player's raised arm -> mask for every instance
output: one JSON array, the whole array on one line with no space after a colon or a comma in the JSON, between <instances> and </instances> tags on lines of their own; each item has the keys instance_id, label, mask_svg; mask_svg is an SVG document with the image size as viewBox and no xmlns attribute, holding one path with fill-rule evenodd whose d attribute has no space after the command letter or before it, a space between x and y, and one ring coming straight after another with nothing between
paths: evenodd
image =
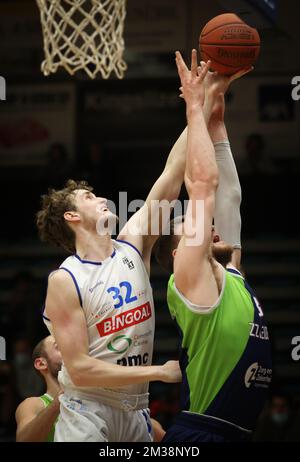
<instances>
[{"instance_id":1,"label":"player's raised arm","mask_svg":"<svg viewBox=\"0 0 300 462\"><path fill-rule=\"evenodd\" d=\"M166 222L169 218L173 207L172 203L178 198L183 182L185 166L187 134L187 127L182 133L174 145L169 155L164 169L161 175L156 181L147 197L144 206L132 216L120 233L118 239L126 240L136 246L141 253L149 274L150 272L150 260L152 248ZM164 221L161 219L164 215Z\"/></svg>"},{"instance_id":2,"label":"player's raised arm","mask_svg":"<svg viewBox=\"0 0 300 462\"><path fill-rule=\"evenodd\" d=\"M213 271L210 259L211 231L215 202L215 195L218 184L218 172L213 145L210 138L205 121L202 107L205 95L204 80L209 68L209 62L201 68L197 67L197 54L193 49L191 71L187 67L180 53L176 52L176 62L182 85L182 91L186 104L188 127L187 158L185 176L185 183L189 197L189 202L184 225L184 234L179 244L174 261L174 276L176 286L190 301L208 306L215 302L218 296L218 288L213 276ZM202 291L204 284L207 290Z\"/></svg>"},{"instance_id":3,"label":"player's raised arm","mask_svg":"<svg viewBox=\"0 0 300 462\"><path fill-rule=\"evenodd\" d=\"M72 381L76 387L107 387L112 388L134 384L145 383L151 381L177 382L181 380L181 374L177 361L170 361L161 366L136 366L128 367L117 365L94 358L89 355L89 345L86 321L84 312L79 302L78 295L70 275L62 270L60 270L50 275L49 279L46 303L46 307L47 317L49 317L53 328L53 333L62 356L64 364L70 376Z\"/></svg>"},{"instance_id":4,"label":"player's raised arm","mask_svg":"<svg viewBox=\"0 0 300 462\"><path fill-rule=\"evenodd\" d=\"M135 213L121 231L118 238L129 241L137 247L141 253L149 273L150 273L150 261L152 249L156 241L168 222L175 203L179 195L184 180L184 176L186 160L187 136L187 127L186 127L173 146L167 159L165 167L162 173L156 181L146 199L145 204L139 211ZM203 108L204 117L207 123L210 118L215 98L215 94L212 90L205 100Z\"/></svg>"},{"instance_id":5,"label":"player's raised arm","mask_svg":"<svg viewBox=\"0 0 300 462\"><path fill-rule=\"evenodd\" d=\"M219 185L216 194L215 214L214 216L215 232L223 242L224 241L233 247L231 262L238 270L240 266L241 256L241 216L240 211L241 197L241 188L234 160L232 155L230 146L224 121L224 114L225 106L224 95L220 93L218 104L215 108L215 111L208 127L211 138L214 144L216 159L219 170Z\"/></svg>"},{"instance_id":6,"label":"player's raised arm","mask_svg":"<svg viewBox=\"0 0 300 462\"><path fill-rule=\"evenodd\" d=\"M225 109L225 100L224 95L233 81L241 77L251 71L254 67L250 67L241 70L231 76L226 76L209 72L205 80L206 90L208 93L212 92L216 94L208 125L208 130L215 148L215 152L219 173L219 185L216 194L216 199L214 220L215 226L215 232L220 239L233 247L231 262L236 268L239 268L241 257L241 217L240 213L241 195L241 188L233 156L231 150L224 119Z\"/></svg>"}]
</instances>

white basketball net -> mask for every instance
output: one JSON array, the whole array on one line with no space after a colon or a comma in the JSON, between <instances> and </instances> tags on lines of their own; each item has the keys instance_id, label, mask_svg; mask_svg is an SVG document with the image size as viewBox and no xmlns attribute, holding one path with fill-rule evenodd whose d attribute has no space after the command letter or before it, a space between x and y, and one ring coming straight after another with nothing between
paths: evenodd
<instances>
[{"instance_id":1,"label":"white basketball net","mask_svg":"<svg viewBox=\"0 0 300 462\"><path fill-rule=\"evenodd\" d=\"M44 39L44 46L45 58L41 67L45 76L56 72L59 66L63 67L72 75L79 70L83 70L93 79L99 73L106 80L113 70L118 78L123 78L127 65L123 59L124 45L123 34L126 11L126 0L36 0L39 7Z\"/></svg>"}]
</instances>

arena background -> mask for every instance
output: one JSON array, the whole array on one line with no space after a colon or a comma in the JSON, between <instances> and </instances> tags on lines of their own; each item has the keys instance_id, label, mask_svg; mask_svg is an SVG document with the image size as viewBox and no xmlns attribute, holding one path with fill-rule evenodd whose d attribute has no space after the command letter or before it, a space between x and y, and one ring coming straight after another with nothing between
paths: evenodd
<instances>
[{"instance_id":1,"label":"arena background","mask_svg":"<svg viewBox=\"0 0 300 462\"><path fill-rule=\"evenodd\" d=\"M118 202L118 191L128 191L128 200L145 198L149 189L162 170L169 151L185 124L185 108L178 96L179 82L175 66L174 51L179 49L188 57L191 48L197 46L199 33L205 23L215 15L228 11L239 12L246 21L259 29L262 41L261 54L252 74L233 84L227 96L226 120L233 151L239 171L243 194L242 210L243 230L243 267L262 304L269 327L273 350L274 376L271 393L282 398L293 411L293 438L289 433L279 434L272 439L300 438L300 421L298 411L300 400L300 362L292 359L292 339L300 334L300 242L297 216L299 212L300 134L300 103L292 99L292 77L300 75L299 1L293 0L220 1L180 0L128 0L125 27L126 59L128 66L125 79L91 80L81 72L71 78L64 70L46 78L39 69L43 58L42 35L37 6L33 0L0 0L0 74L6 81L6 100L0 101L0 174L1 182L0 205L1 214L0 243L0 335L6 339L7 361L0 361L0 440L13 442L15 430L14 412L18 403L26 397L39 394L41 385L32 374L20 372L16 358L20 352L28 355L37 341L47 334L40 313L45 293L47 276L64 258L64 253L39 243L34 221L41 194L50 186L59 187L68 178L86 179L94 185L98 194ZM154 362L161 363L170 358L176 358L177 336L166 306L166 276L153 261L152 281L157 312ZM178 405L178 387L157 383L150 386L152 413L165 427L169 426Z\"/></svg>"}]
</instances>

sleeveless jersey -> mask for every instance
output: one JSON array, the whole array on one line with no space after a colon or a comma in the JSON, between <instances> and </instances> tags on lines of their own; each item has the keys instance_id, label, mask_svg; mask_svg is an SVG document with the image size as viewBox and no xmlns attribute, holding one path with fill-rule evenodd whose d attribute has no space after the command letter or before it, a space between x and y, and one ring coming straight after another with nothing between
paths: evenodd
<instances>
[{"instance_id":1,"label":"sleeveless jersey","mask_svg":"<svg viewBox=\"0 0 300 462\"><path fill-rule=\"evenodd\" d=\"M77 255L69 256L59 268L68 272L73 279L86 320L89 340L89 355L107 362L127 366L151 365L153 350L154 328L155 324L153 296L148 274L138 250L126 241L113 241L114 251L112 255L102 262L93 262L80 259ZM59 379L64 389L69 387L88 394L101 396L101 388L83 387L75 387L64 365L59 373ZM144 394L148 392L148 383L126 386L112 390L130 395ZM52 331L51 322L44 312L44 320L50 332Z\"/></svg>"},{"instance_id":2,"label":"sleeveless jersey","mask_svg":"<svg viewBox=\"0 0 300 462\"><path fill-rule=\"evenodd\" d=\"M53 399L49 394L45 393L44 395L40 396L40 398L43 402L45 406L46 407L50 405L53 401ZM54 438L55 428L56 421L51 428L51 430L48 435L46 441L47 442L54 442Z\"/></svg>"},{"instance_id":3,"label":"sleeveless jersey","mask_svg":"<svg viewBox=\"0 0 300 462\"><path fill-rule=\"evenodd\" d=\"M189 302L177 289L174 282L174 275L171 276L168 285L168 305L172 316L175 320L180 334L180 365L183 377L181 393L181 402L182 410L214 417L227 421L249 430L253 428L257 418L263 407L267 394L268 387L271 380L272 370L269 336L260 305L252 290L238 271L232 269L224 270L224 277L222 291L216 304L212 308L203 309Z\"/></svg>"}]
</instances>

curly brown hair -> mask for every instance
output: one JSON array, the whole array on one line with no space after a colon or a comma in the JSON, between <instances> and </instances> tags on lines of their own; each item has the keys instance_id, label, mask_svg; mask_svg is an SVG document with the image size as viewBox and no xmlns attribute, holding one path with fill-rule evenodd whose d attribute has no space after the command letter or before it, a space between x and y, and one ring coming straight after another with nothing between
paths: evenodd
<instances>
[{"instance_id":1,"label":"curly brown hair","mask_svg":"<svg viewBox=\"0 0 300 462\"><path fill-rule=\"evenodd\" d=\"M42 206L41 210L37 213L36 220L37 226L41 240L55 245L62 248L70 253L75 253L75 234L66 221L63 214L67 211L77 211L73 194L75 190L84 189L92 192L93 188L85 181L77 181L69 179L62 190L49 189L47 194L41 197Z\"/></svg>"}]
</instances>

